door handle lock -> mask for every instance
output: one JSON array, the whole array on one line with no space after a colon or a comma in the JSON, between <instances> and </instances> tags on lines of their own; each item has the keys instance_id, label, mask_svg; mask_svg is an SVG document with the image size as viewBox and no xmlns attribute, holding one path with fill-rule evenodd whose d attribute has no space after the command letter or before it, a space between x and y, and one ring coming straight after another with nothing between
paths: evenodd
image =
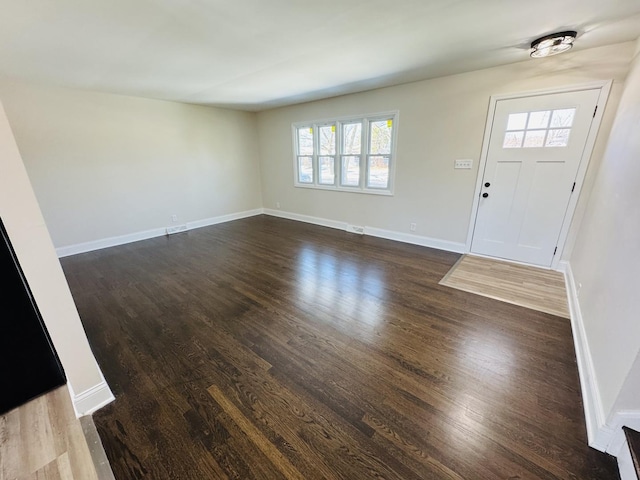
<instances>
[{"instance_id":1,"label":"door handle lock","mask_svg":"<svg viewBox=\"0 0 640 480\"><path fill-rule=\"evenodd\" d=\"M483 199L484 198L486 198L490 195L489 194L485 192L485 193L482 194Z\"/></svg>"}]
</instances>

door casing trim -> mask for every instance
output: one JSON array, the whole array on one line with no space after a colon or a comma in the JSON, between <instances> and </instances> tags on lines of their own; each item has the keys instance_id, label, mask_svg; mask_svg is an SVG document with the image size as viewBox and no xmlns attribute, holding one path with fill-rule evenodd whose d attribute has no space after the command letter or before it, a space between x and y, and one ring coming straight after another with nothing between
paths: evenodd
<instances>
[{"instance_id":1,"label":"door casing trim","mask_svg":"<svg viewBox=\"0 0 640 480\"><path fill-rule=\"evenodd\" d=\"M570 198L560 232L558 243L558 250L552 260L551 269L558 270L574 214L593 151L613 82L613 80L609 80L577 85L507 94L492 95L490 98L484 135L473 200L472 210L465 248L466 253L471 253L471 246L476 223L483 177L487 162L489 143L494 122L494 118L497 101L522 98L550 94L574 92L578 91L600 89L597 104L598 108L592 122L580 161L576 178L576 187Z\"/></svg>"}]
</instances>

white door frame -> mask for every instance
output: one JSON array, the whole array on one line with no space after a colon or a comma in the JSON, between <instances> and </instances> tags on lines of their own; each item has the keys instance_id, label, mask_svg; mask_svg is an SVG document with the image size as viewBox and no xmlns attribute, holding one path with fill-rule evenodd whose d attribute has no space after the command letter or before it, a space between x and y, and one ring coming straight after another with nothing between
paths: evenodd
<instances>
[{"instance_id":1,"label":"white door frame","mask_svg":"<svg viewBox=\"0 0 640 480\"><path fill-rule=\"evenodd\" d=\"M565 217L562 225L558 242L558 250L552 260L551 269L558 270L565 244L589 163L593 150L613 81L609 80L591 83L548 89L490 96L489 106L477 177L469 228L465 248L466 253L471 253L471 245L476 224L482 183L488 155L489 143L493 127L496 105L498 100L514 99L549 94L570 92L595 89L600 89L597 105L597 110L590 128L577 172L575 189L570 198Z\"/></svg>"}]
</instances>

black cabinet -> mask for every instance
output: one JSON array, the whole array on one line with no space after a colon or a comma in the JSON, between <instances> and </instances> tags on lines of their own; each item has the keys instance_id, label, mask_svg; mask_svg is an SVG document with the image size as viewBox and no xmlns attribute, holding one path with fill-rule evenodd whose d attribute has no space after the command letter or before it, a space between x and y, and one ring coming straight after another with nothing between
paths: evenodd
<instances>
[{"instance_id":1,"label":"black cabinet","mask_svg":"<svg viewBox=\"0 0 640 480\"><path fill-rule=\"evenodd\" d=\"M65 375L30 289L16 256L4 225L0 218L0 233L2 237L0 245L0 415L38 396L66 383Z\"/></svg>"}]
</instances>

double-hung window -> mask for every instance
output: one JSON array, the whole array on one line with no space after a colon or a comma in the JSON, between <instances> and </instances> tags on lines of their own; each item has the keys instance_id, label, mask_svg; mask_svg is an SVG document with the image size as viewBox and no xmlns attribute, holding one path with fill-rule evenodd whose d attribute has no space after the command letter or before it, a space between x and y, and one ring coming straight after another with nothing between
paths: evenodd
<instances>
[{"instance_id":1,"label":"double-hung window","mask_svg":"<svg viewBox=\"0 0 640 480\"><path fill-rule=\"evenodd\" d=\"M295 158L295 186L367 193L392 194L393 171L395 166L395 141L397 129L397 112L392 112L360 117L340 118L318 122L306 122L293 125Z\"/></svg>"}]
</instances>

